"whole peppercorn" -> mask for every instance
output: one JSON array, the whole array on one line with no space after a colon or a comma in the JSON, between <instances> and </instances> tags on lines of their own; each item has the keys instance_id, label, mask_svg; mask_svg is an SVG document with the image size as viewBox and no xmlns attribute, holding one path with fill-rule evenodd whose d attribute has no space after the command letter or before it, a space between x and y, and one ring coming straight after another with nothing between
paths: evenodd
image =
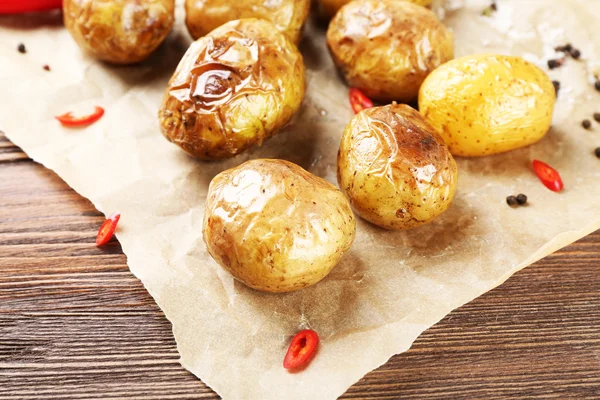
<instances>
[{"instance_id":1,"label":"whole peppercorn","mask_svg":"<svg viewBox=\"0 0 600 400\"><path fill-rule=\"evenodd\" d=\"M560 82L556 80L552 81L552 83L554 87L556 95L558 95L558 93L560 89Z\"/></svg>"},{"instance_id":2,"label":"whole peppercorn","mask_svg":"<svg viewBox=\"0 0 600 400\"><path fill-rule=\"evenodd\" d=\"M600 123L600 113L598 112L596 113L594 113L593 116L594 120Z\"/></svg>"},{"instance_id":3,"label":"whole peppercorn","mask_svg":"<svg viewBox=\"0 0 600 400\"><path fill-rule=\"evenodd\" d=\"M600 80L598 80L594 83L596 84L594 85L596 90L599 91L600 91Z\"/></svg>"},{"instance_id":4,"label":"whole peppercorn","mask_svg":"<svg viewBox=\"0 0 600 400\"><path fill-rule=\"evenodd\" d=\"M527 202L527 196L524 194L519 194L516 198L517 201L519 205L525 205Z\"/></svg>"},{"instance_id":5,"label":"whole peppercorn","mask_svg":"<svg viewBox=\"0 0 600 400\"><path fill-rule=\"evenodd\" d=\"M580 58L581 54L580 50L574 48L570 50L569 53L573 59L577 59L576 60Z\"/></svg>"},{"instance_id":6,"label":"whole peppercorn","mask_svg":"<svg viewBox=\"0 0 600 400\"><path fill-rule=\"evenodd\" d=\"M550 69L554 69L557 68L563 64L563 61L559 59L551 59L547 61L548 66Z\"/></svg>"},{"instance_id":7,"label":"whole peppercorn","mask_svg":"<svg viewBox=\"0 0 600 400\"><path fill-rule=\"evenodd\" d=\"M20 43L17 48L17 49L20 53L25 54L27 51L25 45L22 43Z\"/></svg>"},{"instance_id":8,"label":"whole peppercorn","mask_svg":"<svg viewBox=\"0 0 600 400\"><path fill-rule=\"evenodd\" d=\"M507 204L512 207L518 205L518 201L516 197L511 195L512 196L508 196L506 199Z\"/></svg>"},{"instance_id":9,"label":"whole peppercorn","mask_svg":"<svg viewBox=\"0 0 600 400\"><path fill-rule=\"evenodd\" d=\"M591 121L587 119L584 119L581 124L584 129L589 130L591 127Z\"/></svg>"},{"instance_id":10,"label":"whole peppercorn","mask_svg":"<svg viewBox=\"0 0 600 400\"><path fill-rule=\"evenodd\" d=\"M600 158L600 147L599 147L595 149L595 154L597 158Z\"/></svg>"}]
</instances>

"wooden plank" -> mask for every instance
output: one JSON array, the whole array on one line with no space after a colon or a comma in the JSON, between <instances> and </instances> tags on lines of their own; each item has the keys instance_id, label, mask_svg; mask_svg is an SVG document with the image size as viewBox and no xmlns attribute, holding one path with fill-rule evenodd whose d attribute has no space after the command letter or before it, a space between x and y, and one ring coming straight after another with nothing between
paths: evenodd
<instances>
[{"instance_id":1,"label":"wooden plank","mask_svg":"<svg viewBox=\"0 0 600 400\"><path fill-rule=\"evenodd\" d=\"M103 218L88 201L80 197L53 173L30 161L22 152L0 136L0 276L0 399L101 399L124 398L167 399L217 399L215 394L180 366L170 325L138 280L131 275L118 243L114 241L104 250L90 245ZM369 374L346 393L344 399L361 399L564 398L599 398L600 391L600 231L518 273L505 284L455 311L419 338L411 350L390 360L387 364Z\"/></svg>"}]
</instances>

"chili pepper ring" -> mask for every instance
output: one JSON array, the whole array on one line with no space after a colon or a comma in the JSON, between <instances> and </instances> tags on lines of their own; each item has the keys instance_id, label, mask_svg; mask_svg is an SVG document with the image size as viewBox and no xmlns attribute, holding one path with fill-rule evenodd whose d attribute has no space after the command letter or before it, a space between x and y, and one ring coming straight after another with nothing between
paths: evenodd
<instances>
[{"instance_id":1,"label":"chili pepper ring","mask_svg":"<svg viewBox=\"0 0 600 400\"><path fill-rule=\"evenodd\" d=\"M313 330L307 329L299 332L294 336L290 344L290 346L285 356L283 363L284 368L288 370L296 370L305 367L312 359L317 349L319 342L318 334Z\"/></svg>"}]
</instances>

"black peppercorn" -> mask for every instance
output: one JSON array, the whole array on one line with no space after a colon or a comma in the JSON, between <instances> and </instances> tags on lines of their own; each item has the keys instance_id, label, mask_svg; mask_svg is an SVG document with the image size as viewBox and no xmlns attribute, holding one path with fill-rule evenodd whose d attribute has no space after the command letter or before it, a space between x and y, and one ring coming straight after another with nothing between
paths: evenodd
<instances>
[{"instance_id":1,"label":"black peppercorn","mask_svg":"<svg viewBox=\"0 0 600 400\"><path fill-rule=\"evenodd\" d=\"M596 90L599 91L600 91L600 80L599 80L595 82L595 86L594 84Z\"/></svg>"},{"instance_id":2,"label":"black peppercorn","mask_svg":"<svg viewBox=\"0 0 600 400\"><path fill-rule=\"evenodd\" d=\"M569 43L567 43L567 44L563 46L559 46L555 47L555 51L560 52L570 52L573 48L571 44Z\"/></svg>"},{"instance_id":3,"label":"black peppercorn","mask_svg":"<svg viewBox=\"0 0 600 400\"><path fill-rule=\"evenodd\" d=\"M554 87L556 95L558 95L558 93L560 89L560 82L555 80L553 81L552 82L552 83Z\"/></svg>"},{"instance_id":4,"label":"black peppercorn","mask_svg":"<svg viewBox=\"0 0 600 400\"><path fill-rule=\"evenodd\" d=\"M590 129L591 127L591 121L587 119L583 120L581 124L584 129Z\"/></svg>"},{"instance_id":5,"label":"black peppercorn","mask_svg":"<svg viewBox=\"0 0 600 400\"><path fill-rule=\"evenodd\" d=\"M597 112L593 114L593 116L594 120L600 123L600 112Z\"/></svg>"},{"instance_id":6,"label":"black peppercorn","mask_svg":"<svg viewBox=\"0 0 600 400\"><path fill-rule=\"evenodd\" d=\"M547 61L548 66L550 69L554 69L562 65L564 61L563 59L551 59Z\"/></svg>"},{"instance_id":7,"label":"black peppercorn","mask_svg":"<svg viewBox=\"0 0 600 400\"><path fill-rule=\"evenodd\" d=\"M527 202L527 196L523 194L519 194L516 198L517 201L519 205L525 205Z\"/></svg>"},{"instance_id":8,"label":"black peppercorn","mask_svg":"<svg viewBox=\"0 0 600 400\"><path fill-rule=\"evenodd\" d=\"M25 54L27 51L25 45L22 43L20 43L17 48L20 53Z\"/></svg>"},{"instance_id":9,"label":"black peppercorn","mask_svg":"<svg viewBox=\"0 0 600 400\"><path fill-rule=\"evenodd\" d=\"M511 195L512 196L508 196L506 199L507 204L512 207L513 206L515 206L519 204L517 199L516 197Z\"/></svg>"},{"instance_id":10,"label":"black peppercorn","mask_svg":"<svg viewBox=\"0 0 600 400\"><path fill-rule=\"evenodd\" d=\"M595 149L595 154L597 158L600 158L600 147L599 147Z\"/></svg>"},{"instance_id":11,"label":"black peppercorn","mask_svg":"<svg viewBox=\"0 0 600 400\"><path fill-rule=\"evenodd\" d=\"M573 59L577 59L576 60L580 58L581 54L580 50L574 48L570 50L569 53Z\"/></svg>"}]
</instances>

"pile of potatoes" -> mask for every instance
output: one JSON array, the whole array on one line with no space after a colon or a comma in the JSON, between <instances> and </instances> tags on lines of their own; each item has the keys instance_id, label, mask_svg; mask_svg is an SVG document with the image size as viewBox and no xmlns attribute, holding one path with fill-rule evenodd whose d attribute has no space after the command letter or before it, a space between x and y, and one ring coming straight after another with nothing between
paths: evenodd
<instances>
[{"instance_id":1,"label":"pile of potatoes","mask_svg":"<svg viewBox=\"0 0 600 400\"><path fill-rule=\"evenodd\" d=\"M428 7L432 0L318 0L319 12L330 20L326 40L333 60L348 85L381 105L359 111L342 132L337 161L337 187L285 160L253 159L217 175L209 185L203 231L204 242L210 255L237 279L255 289L270 292L289 292L315 284L326 276L350 248L357 232L354 212L371 223L389 231L414 228L430 222L450 207L457 188L458 168L453 156L476 157L504 152L538 142L549 131L556 94L551 81L542 70L520 58L495 54L472 55L454 59L453 35ZM169 81L158 115L162 135L192 156L202 160L215 160L233 157L267 140L283 128L300 108L306 89L304 60L297 47L309 12L311 0L185 0L186 24L194 40ZM65 25L81 48L100 60L120 64L137 63L147 58L164 40L174 24L174 0L64 0ZM418 104L418 111L405 103Z\"/></svg>"}]
</instances>

